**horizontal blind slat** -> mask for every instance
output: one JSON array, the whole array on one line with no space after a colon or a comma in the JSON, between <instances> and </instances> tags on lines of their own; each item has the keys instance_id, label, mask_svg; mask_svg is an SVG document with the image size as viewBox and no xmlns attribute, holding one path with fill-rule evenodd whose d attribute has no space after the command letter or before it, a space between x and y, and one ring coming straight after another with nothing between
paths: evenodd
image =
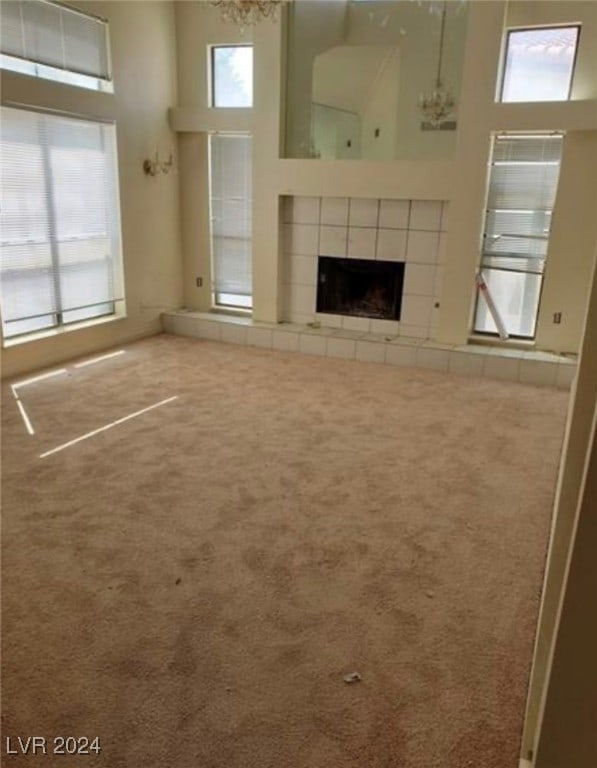
<instances>
[{"instance_id":1,"label":"horizontal blind slat","mask_svg":"<svg viewBox=\"0 0 597 768\"><path fill-rule=\"evenodd\" d=\"M497 135L494 144L493 163L504 162L549 162L558 163L561 156L562 139L561 135L531 136L511 136Z\"/></svg>"}]
</instances>

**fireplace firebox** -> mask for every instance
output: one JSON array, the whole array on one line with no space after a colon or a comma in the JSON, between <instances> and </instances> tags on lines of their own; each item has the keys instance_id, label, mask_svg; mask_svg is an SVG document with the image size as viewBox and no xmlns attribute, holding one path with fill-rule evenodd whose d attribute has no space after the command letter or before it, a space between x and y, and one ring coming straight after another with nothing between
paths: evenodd
<instances>
[{"instance_id":1,"label":"fireplace firebox","mask_svg":"<svg viewBox=\"0 0 597 768\"><path fill-rule=\"evenodd\" d=\"M317 312L381 319L400 320L400 316L405 266L403 262L384 261L320 256L318 262L317 301Z\"/></svg>"}]
</instances>

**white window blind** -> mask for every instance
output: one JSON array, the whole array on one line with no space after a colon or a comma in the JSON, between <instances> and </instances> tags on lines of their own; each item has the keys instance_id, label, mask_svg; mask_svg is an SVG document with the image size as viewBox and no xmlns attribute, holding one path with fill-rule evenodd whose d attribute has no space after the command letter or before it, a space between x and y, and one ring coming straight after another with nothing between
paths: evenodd
<instances>
[{"instance_id":1,"label":"white window blind","mask_svg":"<svg viewBox=\"0 0 597 768\"><path fill-rule=\"evenodd\" d=\"M556 195L563 141L562 135L500 135L495 138L490 172L481 265L487 283L509 334L533 338L548 247L552 212ZM479 299L474 329L494 333L495 326L483 299Z\"/></svg>"},{"instance_id":2,"label":"white window blind","mask_svg":"<svg viewBox=\"0 0 597 768\"><path fill-rule=\"evenodd\" d=\"M556 193L562 147L562 136L498 136L495 140L489 185L482 266L511 268L520 271L542 273L544 269L553 207Z\"/></svg>"},{"instance_id":3,"label":"white window blind","mask_svg":"<svg viewBox=\"0 0 597 768\"><path fill-rule=\"evenodd\" d=\"M0 292L3 332L5 338L114 313L124 309L117 178L115 130L114 125L18 109L2 107L0 128L0 168L2 175L0 223Z\"/></svg>"},{"instance_id":4,"label":"white window blind","mask_svg":"<svg viewBox=\"0 0 597 768\"><path fill-rule=\"evenodd\" d=\"M213 289L216 303L244 307L251 306L252 284L252 162L252 139L249 135L213 134L210 138L210 192Z\"/></svg>"},{"instance_id":5,"label":"white window blind","mask_svg":"<svg viewBox=\"0 0 597 768\"><path fill-rule=\"evenodd\" d=\"M111 80L107 21L48 0L8 0L0 3L1 24L0 31L0 44L2 56L2 67L42 77L100 89L111 90Z\"/></svg>"}]
</instances>

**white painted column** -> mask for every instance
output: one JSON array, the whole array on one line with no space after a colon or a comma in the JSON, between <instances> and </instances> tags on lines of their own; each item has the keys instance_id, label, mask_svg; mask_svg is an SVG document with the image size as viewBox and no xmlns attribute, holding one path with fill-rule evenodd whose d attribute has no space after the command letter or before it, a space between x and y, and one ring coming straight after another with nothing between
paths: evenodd
<instances>
[{"instance_id":1,"label":"white painted column","mask_svg":"<svg viewBox=\"0 0 597 768\"><path fill-rule=\"evenodd\" d=\"M462 84L459 103L454 183L450 206L450 220L447 241L447 254L437 340L447 343L465 344L469 333L475 288L475 275L479 260L490 146L491 121L503 32L506 3L496 0L470 3Z\"/></svg>"},{"instance_id":2,"label":"white painted column","mask_svg":"<svg viewBox=\"0 0 597 768\"><path fill-rule=\"evenodd\" d=\"M573 761L553 762L553 757L565 739L573 740L572 735L578 726L576 706L573 701L575 696L586 697L583 701L585 708L590 708L591 701L582 685L577 691L571 690L569 700L558 698L568 684L561 671L568 665L573 673L574 664L578 661L581 677L597 673L597 661L592 644L582 670L582 650L587 651L586 641L596 629L595 595L597 578L593 551L593 583L588 579L582 582L583 574L577 575L581 582L573 587L585 591L585 599L577 604L573 602L576 598L564 596L567 576L577 550L584 552L579 537L580 516L585 515L583 525L591 532L589 517L597 507L595 482L589 494L585 486L585 467L590 451L597 399L597 280L594 272L587 313L585 317L584 334L576 383L572 397L557 486L555 505L529 691L521 755L536 754L538 745L543 741L545 761L537 763L537 767L567 765L584 768L584 763ZM554 653L561 654L559 679L549 681ZM573 629L580 634L577 639L579 655L577 660L570 635ZM575 622L562 634L562 621ZM563 721L561 735L556 721L560 716ZM597 701L593 698L593 711L597 714ZM593 459L593 472L597 467Z\"/></svg>"},{"instance_id":3,"label":"white painted column","mask_svg":"<svg viewBox=\"0 0 597 768\"><path fill-rule=\"evenodd\" d=\"M280 317L280 255L281 251L280 200L278 193L278 162L282 145L283 81L283 53L282 42L285 19L283 14L276 22L266 21L256 25L254 31L254 100L252 134L253 141L253 318L258 321L277 322Z\"/></svg>"}]
</instances>

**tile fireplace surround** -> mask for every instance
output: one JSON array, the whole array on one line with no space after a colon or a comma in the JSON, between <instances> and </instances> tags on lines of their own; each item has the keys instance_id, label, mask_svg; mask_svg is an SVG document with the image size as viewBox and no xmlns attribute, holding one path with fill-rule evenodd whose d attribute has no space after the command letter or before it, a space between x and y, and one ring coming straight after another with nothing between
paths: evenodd
<instances>
[{"instance_id":1,"label":"tile fireplace surround","mask_svg":"<svg viewBox=\"0 0 597 768\"><path fill-rule=\"evenodd\" d=\"M251 318L182 309L162 314L163 326L167 332L230 343L394 365L430 368L458 374L508 380L567 389L571 386L576 370L576 357L501 346L470 344L465 346L447 345L434 341L439 316L449 204L443 201L395 200L301 197L286 197L284 203L284 249L281 268L282 323L254 322ZM319 256L405 262L405 270L400 321L316 313L317 265Z\"/></svg>"},{"instance_id":2,"label":"tile fireplace surround","mask_svg":"<svg viewBox=\"0 0 597 768\"><path fill-rule=\"evenodd\" d=\"M287 197L284 206L284 252L282 268L282 297L283 319L292 323L306 324L315 320L326 326L348 330L377 333L385 333L423 339L433 338L438 321L445 252L445 235L448 213L448 203L440 201L394 200L298 197ZM316 314L315 309L318 256L406 262L400 323L326 314Z\"/></svg>"}]
</instances>

